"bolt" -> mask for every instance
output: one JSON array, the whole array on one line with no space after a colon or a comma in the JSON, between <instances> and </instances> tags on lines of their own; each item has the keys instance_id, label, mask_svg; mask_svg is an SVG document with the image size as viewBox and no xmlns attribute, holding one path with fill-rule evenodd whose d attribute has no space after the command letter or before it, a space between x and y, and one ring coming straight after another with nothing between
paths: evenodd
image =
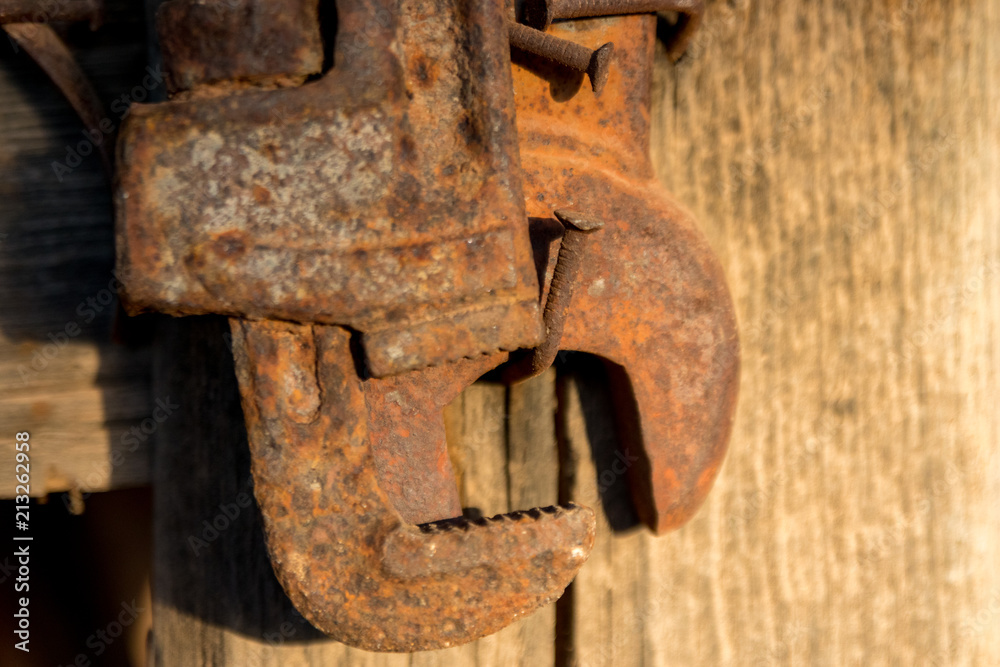
<instances>
[{"instance_id":1,"label":"bolt","mask_svg":"<svg viewBox=\"0 0 1000 667\"><path fill-rule=\"evenodd\" d=\"M540 30L546 30L554 20L632 14L666 12L678 12L681 16L673 32L673 38L668 46L669 55L675 60L682 55L690 39L700 23L704 10L704 0L530 0L524 15L527 23Z\"/></svg>"},{"instance_id":2,"label":"bolt","mask_svg":"<svg viewBox=\"0 0 1000 667\"><path fill-rule=\"evenodd\" d=\"M511 45L524 51L538 55L588 75L594 94L599 95L607 80L610 61L614 50L613 43L607 43L592 51L581 45L556 37L522 24L509 22L509 37Z\"/></svg>"},{"instance_id":3,"label":"bolt","mask_svg":"<svg viewBox=\"0 0 1000 667\"><path fill-rule=\"evenodd\" d=\"M552 364L559 349L565 320L565 313L571 300L578 273L585 254L585 241L587 236L603 228L604 221L574 211L564 210L556 210L553 215L565 226L565 233L562 239L548 293L543 315L546 332L545 340L533 350L531 376L538 375Z\"/></svg>"}]
</instances>

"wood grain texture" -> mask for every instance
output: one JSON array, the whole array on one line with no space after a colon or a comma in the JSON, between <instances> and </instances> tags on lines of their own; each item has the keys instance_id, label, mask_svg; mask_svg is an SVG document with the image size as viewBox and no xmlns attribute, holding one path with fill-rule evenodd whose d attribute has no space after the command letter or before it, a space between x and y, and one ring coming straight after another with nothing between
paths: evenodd
<instances>
[{"instance_id":1,"label":"wood grain texture","mask_svg":"<svg viewBox=\"0 0 1000 667\"><path fill-rule=\"evenodd\" d=\"M744 359L738 418L727 463L706 505L688 526L663 538L639 537L633 554L650 594L639 600L643 657L631 665L1000 665L1000 573L998 484L1000 237L1000 56L996 43L1000 4L992 1L916 2L712 3L688 62L657 69L653 150L660 175L672 192L694 212L726 267L741 326ZM578 632L580 664L626 664L603 658L604 648ZM580 580L622 567L616 559L591 558Z\"/></svg>"},{"instance_id":2,"label":"wood grain texture","mask_svg":"<svg viewBox=\"0 0 1000 667\"><path fill-rule=\"evenodd\" d=\"M114 252L110 192L98 155L82 133L83 125L56 88L26 54L0 33L0 97L3 101L0 129L4 140L0 156L0 422L7 433L27 429L32 435L32 496L67 490L90 492L148 483L149 435L155 423L146 423L146 434L140 429L155 407L149 395L149 349L111 343L112 322L117 308L112 271ZM74 31L70 37L85 71L93 77L109 119L116 127L120 117L110 108L118 97L142 81L142 36L124 15L120 23L96 35ZM14 477L0 478L0 497L14 497ZM12 461L13 441L4 437L0 454ZM84 155L66 165L67 155L83 143Z\"/></svg>"}]
</instances>

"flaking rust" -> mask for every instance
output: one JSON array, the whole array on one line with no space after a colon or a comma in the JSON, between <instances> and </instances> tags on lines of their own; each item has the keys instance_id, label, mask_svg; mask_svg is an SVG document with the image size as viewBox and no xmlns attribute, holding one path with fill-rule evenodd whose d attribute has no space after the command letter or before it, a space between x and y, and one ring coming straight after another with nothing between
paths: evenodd
<instances>
[{"instance_id":1,"label":"flaking rust","mask_svg":"<svg viewBox=\"0 0 1000 667\"><path fill-rule=\"evenodd\" d=\"M369 373L380 377L469 356L533 345L541 339L541 321L520 179L506 31L492 2L414 2L412 8L384 0L359 0L338 5L335 67L314 82L284 87L318 68L322 61L316 2L251 0L213 3L171 0L160 9L161 32L179 61L166 60L168 82L191 86L168 103L133 106L119 142L118 263L131 312L153 309L174 314L221 313L239 317L334 324L360 331ZM298 17L311 11L312 21L288 19L274 28L293 54L274 50L274 32L261 29L273 14ZM196 68L209 36L226 35L215 65ZM236 56L238 43L255 56Z\"/></svg>"},{"instance_id":2,"label":"flaking rust","mask_svg":"<svg viewBox=\"0 0 1000 667\"><path fill-rule=\"evenodd\" d=\"M376 651L412 651L453 646L490 634L558 597L583 565L594 543L594 512L572 504L472 520L460 518L461 507L445 441L442 410L466 385L502 363L512 381L545 369L558 349L590 351L609 361L624 446L639 456L629 473L640 515L655 532L677 527L696 511L716 476L731 429L739 366L735 319L719 264L692 219L656 183L649 160L649 90L655 27L651 15L592 19L571 29L557 23L532 57L494 0L351 0L338 3L334 67L324 74L317 0L167 0L159 16L173 101L134 108L119 141L118 264L130 310L230 314L238 381L250 442L254 482L274 571L294 604L316 627L346 644ZM684 26L700 15L701 2L679 1ZM582 10L555 2L547 16ZM648 8L640 3L617 3L638 12ZM584 71L594 91L582 88Z\"/></svg>"},{"instance_id":3,"label":"flaking rust","mask_svg":"<svg viewBox=\"0 0 1000 667\"><path fill-rule=\"evenodd\" d=\"M358 379L350 351L350 333L338 327L233 320L234 355L251 445L255 493L260 505L274 570L293 603L317 627L345 644L376 651L411 651L454 646L491 633L557 598L589 555L595 537L592 510L576 506L542 508L474 521L459 518L433 522L423 519L435 510L431 504L421 509L420 527L406 521L388 497L375 460L374 442L393 443L391 429L375 433L370 426L375 412L392 421L383 408L388 398L379 381ZM417 423L427 416L440 425L440 407L483 372L483 362L465 361L446 372L434 368L413 372L412 387L443 393L422 395L420 404L409 407ZM287 377L307 378L302 384L287 383ZM448 495L458 500L454 482Z\"/></svg>"}]
</instances>

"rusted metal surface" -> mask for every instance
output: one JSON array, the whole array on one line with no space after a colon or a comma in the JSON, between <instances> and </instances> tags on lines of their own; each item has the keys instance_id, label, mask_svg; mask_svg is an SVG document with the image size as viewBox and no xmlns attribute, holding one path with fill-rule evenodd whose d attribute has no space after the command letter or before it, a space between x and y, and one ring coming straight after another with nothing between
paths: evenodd
<instances>
[{"instance_id":1,"label":"rusted metal surface","mask_svg":"<svg viewBox=\"0 0 1000 667\"><path fill-rule=\"evenodd\" d=\"M553 207L574 208L605 221L606 227L591 240L567 310L560 349L591 352L611 361L623 442L641 461L628 470L637 508L644 521L657 533L675 528L690 518L708 493L723 459L730 434L738 385L739 353L734 311L720 265L689 213L682 209L655 179L649 157L649 106L655 27L654 16L626 16L551 26L552 33L590 47L614 41L617 55L603 96L579 88L579 81L539 59L522 58L514 62L514 85L528 216L552 222ZM549 283L558 252L550 234L538 234L536 255L547 260L541 273Z\"/></svg>"},{"instance_id":2,"label":"rusted metal surface","mask_svg":"<svg viewBox=\"0 0 1000 667\"><path fill-rule=\"evenodd\" d=\"M130 313L153 309L174 314L209 313L344 325L360 331L369 372L383 376L477 354L535 345L543 334L525 215L513 114L507 34L500 7L491 2L395 3L360 0L339 6L335 67L319 80L300 87L134 106L122 130L120 187L117 195L118 265Z\"/></svg>"},{"instance_id":3,"label":"rusted metal surface","mask_svg":"<svg viewBox=\"0 0 1000 667\"><path fill-rule=\"evenodd\" d=\"M251 90L286 85L273 76L301 76L300 58L240 56L205 69L203 47L178 47L186 99L133 109L118 150L123 165L117 197L119 268L131 310L156 309L176 314L219 312L231 315L237 371L250 440L255 484L275 573L295 604L314 625L341 641L374 651L408 651L445 647L477 639L558 597L586 559L594 540L593 512L576 506L538 509L474 521L462 519L441 416L442 408L479 375L509 360L508 348L525 347L507 374L530 373L551 362L555 349L583 350L603 356L612 370L624 443L641 461L629 470L640 515L657 532L678 526L693 514L713 482L731 430L739 363L735 321L720 267L692 220L657 184L649 160L649 84L655 23L652 16L615 17L552 27L551 40L572 38L589 63L567 71L550 52L543 58L518 53L511 82L506 23L499 4L486 0L438 0L430 3L357 0L339 3L335 67L317 81L292 89ZM598 76L609 94L601 98L579 86L600 47L614 42L620 46L612 67ZM244 25L224 15L198 36L221 30L233 45ZM553 207L587 212L559 214L569 231L551 235ZM192 15L181 13L160 25L179 34ZM598 227L607 225L581 252L582 231ZM314 2L282 1L313 12ZM544 331L538 305L547 303Z\"/></svg>"},{"instance_id":4,"label":"rusted metal surface","mask_svg":"<svg viewBox=\"0 0 1000 667\"><path fill-rule=\"evenodd\" d=\"M164 76L169 93L189 90L204 84L224 84L231 88L252 86L271 87L299 85L309 76L320 72L323 64L323 48L318 17L319 0L168 0L158 9L157 20L164 60L168 65Z\"/></svg>"},{"instance_id":5,"label":"rusted metal surface","mask_svg":"<svg viewBox=\"0 0 1000 667\"><path fill-rule=\"evenodd\" d=\"M507 353L498 353L427 368L387 378L371 378L364 383L374 460L380 485L393 506L407 523L418 524L462 516L462 510L451 460L448 454L442 411L462 390L483 374L507 360Z\"/></svg>"},{"instance_id":6,"label":"rusted metal surface","mask_svg":"<svg viewBox=\"0 0 1000 667\"><path fill-rule=\"evenodd\" d=\"M101 138L96 143L109 181L113 175L113 136L105 138L107 127L102 127L101 122L107 122L101 101L88 77L84 73L67 47L51 27L40 23L11 23L3 25L3 30L22 48L26 51L48 76L66 98L86 127L91 137Z\"/></svg>"},{"instance_id":7,"label":"rusted metal surface","mask_svg":"<svg viewBox=\"0 0 1000 667\"><path fill-rule=\"evenodd\" d=\"M411 651L452 646L489 634L558 597L588 556L594 540L594 520L591 510L575 506L543 508L473 521L455 519L416 526L405 522L389 499L377 475L373 450L372 411L382 411L382 435L407 428L413 416L426 407L440 423L440 398L428 394L448 384L443 375L422 385L416 373L410 375L414 395L424 399L393 416L383 409L387 391L371 401L372 382L358 378L350 347L350 333L338 327L233 320L234 355L251 445L255 491L263 515L269 550L276 574L295 605L315 626L344 643L374 651ZM450 397L475 378L476 361L458 362L450 375Z\"/></svg>"}]
</instances>

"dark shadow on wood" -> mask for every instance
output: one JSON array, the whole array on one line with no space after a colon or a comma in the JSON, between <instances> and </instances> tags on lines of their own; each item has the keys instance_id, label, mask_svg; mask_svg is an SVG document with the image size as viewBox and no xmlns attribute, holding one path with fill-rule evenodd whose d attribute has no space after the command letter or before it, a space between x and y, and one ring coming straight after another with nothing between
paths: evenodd
<instances>
[{"instance_id":1,"label":"dark shadow on wood","mask_svg":"<svg viewBox=\"0 0 1000 667\"><path fill-rule=\"evenodd\" d=\"M0 162L0 332L6 340L17 345L10 382L36 395L40 414L53 406L45 387L54 383L50 374L61 372L71 380L79 354L88 357L87 346L96 346L99 359L95 383L104 403L103 417L109 440L109 461L94 464L110 464L111 487L134 483L145 475L148 463L133 458L147 456L149 432L136 441L129 432L150 417L149 386L150 318L128 319L120 310L114 273L114 236L111 189L95 143L114 142L113 134L89 135L72 108L49 78L17 44L0 32L0 72L5 108L2 123L6 158ZM82 23L57 28L97 91L110 127L117 128L133 90L140 87L145 98L144 22L140 5L115 3L106 23L95 32ZM89 378L83 378L78 389L93 391ZM51 393L77 388L61 386ZM71 503L79 511L79 495ZM69 496L64 495L62 504L69 506ZM51 425L43 417L36 424Z\"/></svg>"},{"instance_id":2,"label":"dark shadow on wood","mask_svg":"<svg viewBox=\"0 0 1000 667\"><path fill-rule=\"evenodd\" d=\"M597 484L603 510L613 532L630 532L640 525L632 500L627 467L623 468L621 452L622 443L626 441L621 436L623 424L616 414L614 391L622 391L613 384L604 360L596 356L584 353L570 352L559 356L559 371L561 375L569 377L578 385L582 410L597 476ZM565 405L565 397L561 388L559 398L560 405Z\"/></svg>"},{"instance_id":3,"label":"dark shadow on wood","mask_svg":"<svg viewBox=\"0 0 1000 667\"><path fill-rule=\"evenodd\" d=\"M261 518L253 493L249 451L232 358L228 322L223 317L194 317L166 321L159 331L154 362L154 386L157 393L174 397L182 406L177 418L164 423L154 454L154 507L155 517L154 598L209 625L221 626L271 644L305 642L323 638L294 608L275 577L266 548Z\"/></svg>"}]
</instances>

